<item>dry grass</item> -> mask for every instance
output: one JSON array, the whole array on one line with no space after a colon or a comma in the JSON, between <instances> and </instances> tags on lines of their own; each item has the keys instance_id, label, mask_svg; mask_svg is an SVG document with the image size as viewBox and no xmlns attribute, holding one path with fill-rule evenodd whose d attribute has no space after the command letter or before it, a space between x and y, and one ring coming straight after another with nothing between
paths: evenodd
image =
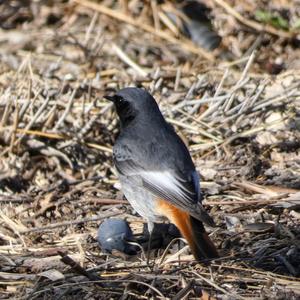
<instances>
[{"instance_id":1,"label":"dry grass","mask_svg":"<svg viewBox=\"0 0 300 300\"><path fill-rule=\"evenodd\" d=\"M0 77L0 299L167 299L198 298L202 290L202 299L285 299L297 299L300 294L300 229L299 225L300 185L300 89L299 52L281 31L257 34L256 23L249 22L254 1L232 6L243 19L240 24L234 12L225 13L224 5L230 1L210 1L218 31L223 37L222 47L212 53L198 47L185 38L179 37L163 22L164 7L148 4L142 10L138 1L120 1L120 5L110 6L110 0L99 3L78 0L67 3L57 1L53 7L36 2L15 11L13 17L4 19L10 30L1 30ZM195 163L201 174L206 206L219 226L210 233L223 256L208 267L194 262L187 249L179 250L175 243L165 254L163 249L152 254L156 257L154 266L149 268L142 253L131 258L120 254L109 255L101 251L95 239L97 228L102 219L113 216L126 218L137 234L141 232L143 221L122 198L111 158L112 146L118 131L117 120L111 105L102 98L105 93L127 86L142 86L148 89L155 96L164 114L189 145ZM279 75L273 76L266 73L279 59L286 61ZM29 23L15 24L18 14ZM299 17L299 10L289 11L293 18ZM1 8L3 12L9 7L4 3Z\"/></svg>"}]
</instances>

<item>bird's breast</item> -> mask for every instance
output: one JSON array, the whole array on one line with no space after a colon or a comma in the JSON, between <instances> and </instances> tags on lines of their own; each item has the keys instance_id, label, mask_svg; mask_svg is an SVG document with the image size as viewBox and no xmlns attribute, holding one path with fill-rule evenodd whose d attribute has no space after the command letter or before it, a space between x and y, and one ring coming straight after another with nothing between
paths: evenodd
<instances>
[{"instance_id":1,"label":"bird's breast","mask_svg":"<svg viewBox=\"0 0 300 300\"><path fill-rule=\"evenodd\" d=\"M138 176L127 176L119 175L120 182L122 187L122 190L126 198L139 215L148 220L154 222L159 222L164 220L163 215L157 211L157 201L156 197L142 186L142 179Z\"/></svg>"}]
</instances>

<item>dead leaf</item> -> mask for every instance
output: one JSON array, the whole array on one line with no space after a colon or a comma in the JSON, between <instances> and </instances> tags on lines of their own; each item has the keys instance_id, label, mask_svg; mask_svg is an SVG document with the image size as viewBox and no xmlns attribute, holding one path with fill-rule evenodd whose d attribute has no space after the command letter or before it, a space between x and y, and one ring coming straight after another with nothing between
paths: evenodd
<instances>
[{"instance_id":1,"label":"dead leaf","mask_svg":"<svg viewBox=\"0 0 300 300\"><path fill-rule=\"evenodd\" d=\"M64 274L63 274L57 270L55 269L52 269L45 271L38 274L40 276L45 277L51 280L51 281L55 281L64 279L65 278Z\"/></svg>"}]
</instances>

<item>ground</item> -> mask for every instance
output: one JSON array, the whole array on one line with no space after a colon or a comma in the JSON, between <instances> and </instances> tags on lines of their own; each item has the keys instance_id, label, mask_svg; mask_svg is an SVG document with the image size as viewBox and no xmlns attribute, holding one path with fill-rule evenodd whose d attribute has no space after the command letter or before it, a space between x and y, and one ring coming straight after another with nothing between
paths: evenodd
<instances>
[{"instance_id":1,"label":"ground","mask_svg":"<svg viewBox=\"0 0 300 300\"><path fill-rule=\"evenodd\" d=\"M58 1L0 1L0 10L0 226L0 299L131 299L257 299L299 299L300 295L300 91L299 8L291 1L232 1L207 0L214 29L221 38L221 44L214 51L199 47L173 25L168 16L181 5L170 1ZM104 219L111 217L126 219L137 235L141 233L144 220L135 213L122 194L112 162L112 147L119 131L116 115L112 107L102 96L126 86L143 86L154 95L164 115L188 145L200 175L205 207L214 218L217 228L207 228L222 257L207 264L195 262L185 244L172 243L168 249L153 251L149 266L143 252L131 257L118 252L110 254L102 250L96 240L97 228Z\"/></svg>"}]
</instances>

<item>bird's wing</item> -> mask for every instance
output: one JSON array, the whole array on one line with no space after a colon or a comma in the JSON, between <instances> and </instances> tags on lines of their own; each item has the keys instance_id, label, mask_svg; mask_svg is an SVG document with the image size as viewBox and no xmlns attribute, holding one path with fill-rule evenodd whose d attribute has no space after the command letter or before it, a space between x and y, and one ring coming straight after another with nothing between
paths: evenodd
<instances>
[{"instance_id":1,"label":"bird's wing","mask_svg":"<svg viewBox=\"0 0 300 300\"><path fill-rule=\"evenodd\" d=\"M167 200L176 206L185 209L188 207L201 203L199 176L196 170L192 171L190 175L186 176L173 170L148 170L144 167L131 159L121 160L115 159L115 165L119 173L126 176L139 176L142 180L143 186L153 194L163 199Z\"/></svg>"},{"instance_id":2,"label":"bird's wing","mask_svg":"<svg viewBox=\"0 0 300 300\"><path fill-rule=\"evenodd\" d=\"M197 171L192 172L189 178L186 178L180 174L169 171L152 171L146 170L131 160L124 160L122 161L116 162L116 166L119 173L126 176L139 177L142 181L143 187L159 198L167 201L179 208L186 211L197 219L211 226L215 226L213 219L208 214L202 206L201 201L199 178Z\"/></svg>"},{"instance_id":3,"label":"bird's wing","mask_svg":"<svg viewBox=\"0 0 300 300\"><path fill-rule=\"evenodd\" d=\"M142 178L145 189L146 188L154 194L163 199L167 200L175 205L183 208L188 206L197 204L199 199L193 177L187 178L173 172L169 171L143 171L139 173Z\"/></svg>"},{"instance_id":4,"label":"bird's wing","mask_svg":"<svg viewBox=\"0 0 300 300\"><path fill-rule=\"evenodd\" d=\"M213 225L213 221L205 211L201 204L200 179L197 171L195 170L191 160L177 162L171 158L175 156L170 151L166 152L164 147L159 148L159 143L148 145L144 145L140 143L140 149L130 149L126 146L115 145L114 150L114 160L116 168L120 174L131 177L134 180L138 178L137 182L142 183L143 187L157 197L167 201L179 208L188 212L196 218L210 225ZM179 153L183 148L175 148ZM154 156L157 159L148 159ZM157 155L153 155L154 151ZM149 153L151 150L151 155Z\"/></svg>"}]
</instances>

